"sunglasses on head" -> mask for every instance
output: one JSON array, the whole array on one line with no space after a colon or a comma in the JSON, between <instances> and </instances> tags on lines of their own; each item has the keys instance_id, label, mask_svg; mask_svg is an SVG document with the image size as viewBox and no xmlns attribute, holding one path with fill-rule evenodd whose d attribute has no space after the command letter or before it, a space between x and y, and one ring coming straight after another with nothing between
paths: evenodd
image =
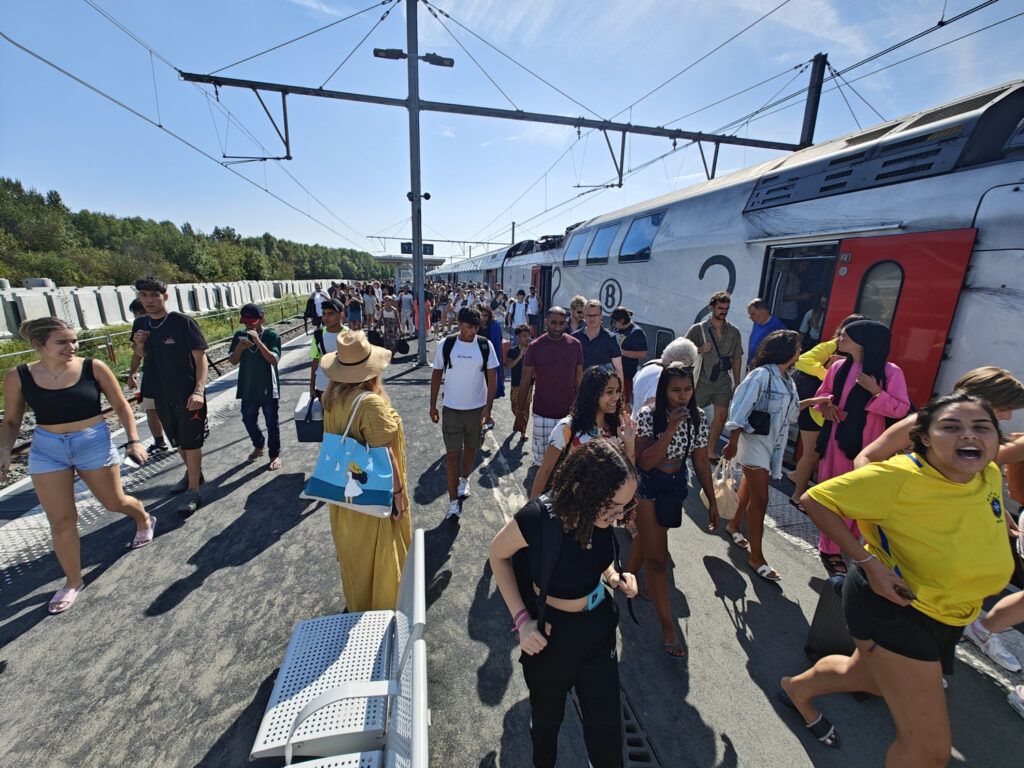
<instances>
[{"instance_id":1,"label":"sunglasses on head","mask_svg":"<svg viewBox=\"0 0 1024 768\"><path fill-rule=\"evenodd\" d=\"M687 375L692 374L694 367L692 364L686 365L681 362L673 362L665 367L665 370L669 372L670 375Z\"/></svg>"}]
</instances>

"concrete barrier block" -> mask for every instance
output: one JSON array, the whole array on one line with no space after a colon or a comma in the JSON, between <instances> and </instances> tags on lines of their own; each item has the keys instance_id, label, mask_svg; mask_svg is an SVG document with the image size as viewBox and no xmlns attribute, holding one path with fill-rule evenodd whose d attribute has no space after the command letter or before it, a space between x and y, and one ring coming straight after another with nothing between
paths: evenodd
<instances>
[{"instance_id":1,"label":"concrete barrier block","mask_svg":"<svg viewBox=\"0 0 1024 768\"><path fill-rule=\"evenodd\" d=\"M198 311L198 303L195 297L195 288L191 285L186 285L178 284L176 288L179 306L181 307L180 311L191 314Z\"/></svg>"},{"instance_id":2,"label":"concrete barrier block","mask_svg":"<svg viewBox=\"0 0 1024 768\"><path fill-rule=\"evenodd\" d=\"M218 299L215 286L211 284L204 284L207 297L207 303L210 310L214 310L216 308Z\"/></svg>"},{"instance_id":3,"label":"concrete barrier block","mask_svg":"<svg viewBox=\"0 0 1024 768\"><path fill-rule=\"evenodd\" d=\"M207 288L206 284L197 284L195 287L195 296L198 312L206 312L211 309L207 292Z\"/></svg>"},{"instance_id":4,"label":"concrete barrier block","mask_svg":"<svg viewBox=\"0 0 1024 768\"><path fill-rule=\"evenodd\" d=\"M17 335L21 319L18 304L12 291L6 290L0 293L0 308L2 311L4 324L12 337Z\"/></svg>"},{"instance_id":5,"label":"concrete barrier block","mask_svg":"<svg viewBox=\"0 0 1024 768\"><path fill-rule=\"evenodd\" d=\"M137 292L134 286L117 286L115 289L120 305L122 309L122 313L128 322L134 321L134 316L129 308L131 303L137 298Z\"/></svg>"},{"instance_id":6,"label":"concrete barrier block","mask_svg":"<svg viewBox=\"0 0 1024 768\"><path fill-rule=\"evenodd\" d=\"M104 324L110 325L127 323L133 319L130 313L125 317L119 298L118 292L112 287L102 287L97 290L97 297Z\"/></svg>"},{"instance_id":7,"label":"concrete barrier block","mask_svg":"<svg viewBox=\"0 0 1024 768\"><path fill-rule=\"evenodd\" d=\"M182 310L178 301L177 292L177 285L169 285L167 289L167 300L165 304L166 311L182 311Z\"/></svg>"},{"instance_id":8,"label":"concrete barrier block","mask_svg":"<svg viewBox=\"0 0 1024 768\"><path fill-rule=\"evenodd\" d=\"M69 291L42 291L42 296L46 304L46 310L41 312L37 309L33 309L34 314L30 314L26 311L24 315L24 319L32 319L36 317L50 316L59 318L74 328L81 328L78 312L73 295ZM41 305L33 299L32 303L36 308ZM27 311L27 305L22 301L21 307ZM31 295L37 291L27 291Z\"/></svg>"},{"instance_id":9,"label":"concrete barrier block","mask_svg":"<svg viewBox=\"0 0 1024 768\"><path fill-rule=\"evenodd\" d=\"M98 298L97 288L86 287L73 290L71 294L81 327L89 330L103 327L104 321Z\"/></svg>"}]
</instances>

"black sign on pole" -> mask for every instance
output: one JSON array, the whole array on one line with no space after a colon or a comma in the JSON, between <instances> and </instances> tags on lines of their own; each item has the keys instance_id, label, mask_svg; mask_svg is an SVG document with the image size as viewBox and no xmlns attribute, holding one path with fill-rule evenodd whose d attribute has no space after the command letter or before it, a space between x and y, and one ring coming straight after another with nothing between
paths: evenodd
<instances>
[{"instance_id":1,"label":"black sign on pole","mask_svg":"<svg viewBox=\"0 0 1024 768\"><path fill-rule=\"evenodd\" d=\"M412 254L412 242L401 242L401 254Z\"/></svg>"},{"instance_id":2,"label":"black sign on pole","mask_svg":"<svg viewBox=\"0 0 1024 768\"><path fill-rule=\"evenodd\" d=\"M432 243L424 243L422 247L423 251L423 255L428 255L432 256L434 253L434 247Z\"/></svg>"}]
</instances>

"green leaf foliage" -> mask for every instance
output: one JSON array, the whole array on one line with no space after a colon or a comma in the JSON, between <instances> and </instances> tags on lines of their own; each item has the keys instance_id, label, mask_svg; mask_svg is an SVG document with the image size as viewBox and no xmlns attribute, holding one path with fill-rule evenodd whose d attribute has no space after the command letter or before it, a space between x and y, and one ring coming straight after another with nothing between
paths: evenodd
<instances>
[{"instance_id":1,"label":"green leaf foliage","mask_svg":"<svg viewBox=\"0 0 1024 768\"><path fill-rule=\"evenodd\" d=\"M258 237L241 237L232 226L216 226L208 236L185 222L180 228L170 221L158 222L137 217L126 218L85 210L70 212L55 189L44 195L33 189L25 190L20 181L0 176L0 277L7 277L15 286L28 277L48 277L59 285L105 285L132 284L139 275L150 274L171 282L192 282L321 278L344 279L379 279L391 276L391 268L376 263L369 253L350 249L304 244L279 239L267 232Z\"/></svg>"}]
</instances>

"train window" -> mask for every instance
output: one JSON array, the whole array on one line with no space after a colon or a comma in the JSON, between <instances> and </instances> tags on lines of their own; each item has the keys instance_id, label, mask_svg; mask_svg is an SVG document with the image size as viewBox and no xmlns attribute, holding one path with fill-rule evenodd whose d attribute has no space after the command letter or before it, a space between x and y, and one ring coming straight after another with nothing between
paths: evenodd
<instances>
[{"instance_id":1,"label":"train window","mask_svg":"<svg viewBox=\"0 0 1024 768\"><path fill-rule=\"evenodd\" d=\"M644 261L649 260L651 247L654 238L665 216L665 210L653 214L635 219L631 224L620 250L619 257L619 262L632 261Z\"/></svg>"},{"instance_id":2,"label":"train window","mask_svg":"<svg viewBox=\"0 0 1024 768\"><path fill-rule=\"evenodd\" d=\"M891 327L903 283L904 274L901 266L894 261L882 261L869 268L862 278L858 296L854 311Z\"/></svg>"},{"instance_id":3,"label":"train window","mask_svg":"<svg viewBox=\"0 0 1024 768\"><path fill-rule=\"evenodd\" d=\"M620 224L616 224L603 227L598 230L588 250L586 260L588 264L597 263L607 263L611 244L617 234Z\"/></svg>"},{"instance_id":4,"label":"train window","mask_svg":"<svg viewBox=\"0 0 1024 768\"><path fill-rule=\"evenodd\" d=\"M584 244L588 236L589 232L581 232L574 235L570 240L566 248L563 258L563 264L569 266L578 264L581 252Z\"/></svg>"},{"instance_id":5,"label":"train window","mask_svg":"<svg viewBox=\"0 0 1024 768\"><path fill-rule=\"evenodd\" d=\"M665 348L673 341L675 337L674 332L670 329L660 328L657 330L655 352L651 359L655 359L660 358Z\"/></svg>"}]
</instances>

